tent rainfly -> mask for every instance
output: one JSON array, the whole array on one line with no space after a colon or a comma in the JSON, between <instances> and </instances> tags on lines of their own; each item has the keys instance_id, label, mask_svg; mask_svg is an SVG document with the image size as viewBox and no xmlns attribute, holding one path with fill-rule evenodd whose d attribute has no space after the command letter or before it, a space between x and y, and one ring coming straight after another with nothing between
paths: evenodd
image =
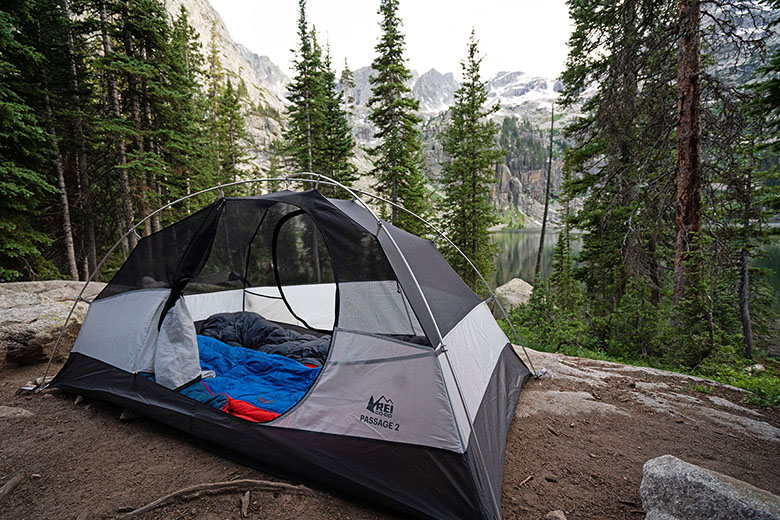
<instances>
[{"instance_id":1,"label":"tent rainfly","mask_svg":"<svg viewBox=\"0 0 780 520\"><path fill-rule=\"evenodd\" d=\"M507 434L522 387L531 374L482 300L470 290L447 263L432 241L414 236L376 217L353 191L354 200L327 199L316 189L301 192L285 191L250 197L224 197L220 188L220 198L203 209L139 241L119 271L92 302L72 352L50 386L113 402L194 435L225 456L298 482L329 486L420 518L451 519L500 519L500 496ZM300 363L300 349L314 356Z\"/></svg>"}]
</instances>

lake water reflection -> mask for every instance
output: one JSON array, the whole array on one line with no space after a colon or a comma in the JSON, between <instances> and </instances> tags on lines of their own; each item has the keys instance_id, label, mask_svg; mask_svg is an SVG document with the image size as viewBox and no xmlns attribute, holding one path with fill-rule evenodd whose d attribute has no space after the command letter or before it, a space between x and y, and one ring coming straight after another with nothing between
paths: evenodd
<instances>
[{"instance_id":1,"label":"lake water reflection","mask_svg":"<svg viewBox=\"0 0 780 520\"><path fill-rule=\"evenodd\" d=\"M492 241L497 244L499 249L496 268L491 281L494 287L501 285L513 278L518 277L532 284L540 235L540 229L530 229L528 230L500 231L491 234ZM775 298L775 307L780 310L780 243L774 243L766 249L766 255L755 260L753 265L770 270L769 283L773 290ZM547 231L545 235L543 252L542 275L544 279L550 276L554 249L559 233ZM572 235L572 250L575 255L582 249L582 240L581 235Z\"/></svg>"},{"instance_id":2,"label":"lake water reflection","mask_svg":"<svg viewBox=\"0 0 780 520\"><path fill-rule=\"evenodd\" d=\"M502 231L491 234L492 241L498 245L497 267L492 280L493 286L499 286L516 277L532 283L540 237L540 229ZM545 235L542 263L542 275L545 279L550 275L554 249L559 233L547 231ZM572 249L575 254L581 249L582 245L581 237L577 235L572 235Z\"/></svg>"}]
</instances>

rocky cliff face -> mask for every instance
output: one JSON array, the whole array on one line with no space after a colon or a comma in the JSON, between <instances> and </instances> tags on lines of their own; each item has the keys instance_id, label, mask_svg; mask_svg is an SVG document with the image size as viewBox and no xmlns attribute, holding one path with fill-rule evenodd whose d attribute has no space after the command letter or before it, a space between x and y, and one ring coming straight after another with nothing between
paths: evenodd
<instances>
[{"instance_id":1,"label":"rocky cliff face","mask_svg":"<svg viewBox=\"0 0 780 520\"><path fill-rule=\"evenodd\" d=\"M187 9L190 23L198 33L203 52L207 53L213 25L216 31L216 41L221 53L223 66L237 77L244 80L247 87L249 103L254 106L259 106L261 110L252 112L247 119L247 129L251 139L250 150L253 165L261 169L267 169L269 165L268 146L272 140L281 137L283 127L280 115L284 110L286 86L290 79L266 56L260 56L234 41L220 16L207 0L166 0L165 5L171 16L177 16L182 6Z\"/></svg>"},{"instance_id":2,"label":"rocky cliff face","mask_svg":"<svg viewBox=\"0 0 780 520\"><path fill-rule=\"evenodd\" d=\"M233 40L220 16L207 0L167 0L166 8L175 17L182 6L187 9L191 24L198 31L203 51L207 52L213 25L224 67L246 83L250 105L259 109L250 111L247 120L254 166L264 171L269 167L269 144L282 136L286 89L289 79L267 56L258 55ZM452 106L458 85L452 73L441 73L434 68L420 75L414 70L408 84L414 97L420 101L420 114L423 119L424 160L426 174L435 182L441 178L441 165L446 159L439 137L447 122L447 110ZM489 103L500 102L501 109L495 118L499 124L507 117L526 118L536 129L548 126L550 105L556 100L562 85L557 81L520 72L501 72L488 81ZM519 210L529 216L531 222L540 218L544 176L537 168L527 167L509 157L505 164L499 165L496 184L493 189L497 203L503 210ZM350 118L358 147L356 165L363 173L371 170L371 162L364 150L377 144L373 140L373 127L368 120L369 110L367 105L371 95L370 79L372 72L371 67L363 67L354 71L355 86L348 94L354 98L354 106ZM560 183L559 166L553 165L553 184L556 190ZM564 114L563 123L573 114ZM370 178L364 184L371 185Z\"/></svg>"},{"instance_id":3,"label":"rocky cliff face","mask_svg":"<svg viewBox=\"0 0 780 520\"><path fill-rule=\"evenodd\" d=\"M431 70L420 76L415 80L412 86L412 93L415 98L420 101L420 112L424 114L436 114L446 110L455 102L454 94L458 87L458 83L456 82L452 73L442 74L432 68Z\"/></svg>"},{"instance_id":4,"label":"rocky cliff face","mask_svg":"<svg viewBox=\"0 0 780 520\"><path fill-rule=\"evenodd\" d=\"M547 155L546 140L538 130L548 128L550 109L562 89L562 84L558 81L519 72L501 72L487 81L488 104L500 103L501 108L494 118L500 125L507 116L521 121L526 120L534 132L526 132L525 140L535 140L537 147L543 148L544 163ZM459 86L452 73L442 74L435 69L431 70L419 76L414 70L408 84L414 97L420 101L420 114L423 120L422 131L424 146L424 168L427 176L436 184L441 178L441 166L447 159L440 141L440 135L448 123L448 110L454 103L454 94ZM497 166L497 183L492 187L494 199L501 210L518 210L527 215L527 224L532 226L541 220L546 170L540 169L543 165L531 165L518 159L518 153L508 153L503 164ZM371 94L371 67L364 67L354 71L355 87L349 94L354 98L355 107L350 118L357 143L364 147L374 146L373 129L368 119L369 110L367 105ZM561 161L554 161L552 172L552 188L553 198L557 197L561 181ZM567 112L556 124L558 128L579 113L575 110ZM557 205L553 199L553 221L557 221Z\"/></svg>"}]
</instances>

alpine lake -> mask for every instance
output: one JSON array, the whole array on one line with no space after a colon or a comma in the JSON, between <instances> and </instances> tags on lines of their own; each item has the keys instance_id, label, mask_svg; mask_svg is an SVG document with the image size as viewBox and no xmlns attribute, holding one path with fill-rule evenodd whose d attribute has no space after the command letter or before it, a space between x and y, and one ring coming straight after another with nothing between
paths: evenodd
<instances>
[{"instance_id":1,"label":"alpine lake","mask_svg":"<svg viewBox=\"0 0 780 520\"><path fill-rule=\"evenodd\" d=\"M520 278L533 284L535 266L541 231L540 229L522 229L520 230L504 230L491 233L491 239L498 247L498 252L496 260L496 269L492 276L491 281L493 287L499 286L514 278ZM773 291L775 299L774 307L780 311L780 242L776 241L764 249L763 254L753 260L754 267L765 269L769 271L768 281ZM553 230L548 230L545 234L542 262L542 273L543 279L549 277L552 269L553 254L559 233ZM572 252L576 262L576 255L581 251L583 242L581 233L572 233L571 240Z\"/></svg>"}]
</instances>

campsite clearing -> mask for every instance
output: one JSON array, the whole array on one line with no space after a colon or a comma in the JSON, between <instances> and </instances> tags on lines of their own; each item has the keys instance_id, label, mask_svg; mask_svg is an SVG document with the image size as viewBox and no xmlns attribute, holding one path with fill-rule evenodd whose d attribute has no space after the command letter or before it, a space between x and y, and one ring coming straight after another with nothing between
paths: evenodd
<instances>
[{"instance_id":1,"label":"campsite clearing","mask_svg":"<svg viewBox=\"0 0 780 520\"><path fill-rule=\"evenodd\" d=\"M505 519L539 519L552 510L564 510L568 519L642 519L639 494L643 462L666 453L737 478L776 494L780 493L780 411L746 405L744 391L674 373L531 351L534 364L549 369L544 379L530 381L523 389L508 439L502 501ZM42 374L42 365L3 369L0 379L0 404L32 412L0 418L2 453L0 460L0 486L20 471L26 478L0 506L0 518L75 518L87 511L91 518L114 518L122 508L137 508L178 489L197 484L242 479L278 479L213 454L199 446L195 439L149 419L119 421L119 407L87 399L74 406L72 394L15 395L21 384ZM317 489L312 496L252 490L248 508L248 518L281 519L303 518L386 519L402 518L391 511ZM137 518L215 519L240 517L242 492L171 503Z\"/></svg>"}]
</instances>

